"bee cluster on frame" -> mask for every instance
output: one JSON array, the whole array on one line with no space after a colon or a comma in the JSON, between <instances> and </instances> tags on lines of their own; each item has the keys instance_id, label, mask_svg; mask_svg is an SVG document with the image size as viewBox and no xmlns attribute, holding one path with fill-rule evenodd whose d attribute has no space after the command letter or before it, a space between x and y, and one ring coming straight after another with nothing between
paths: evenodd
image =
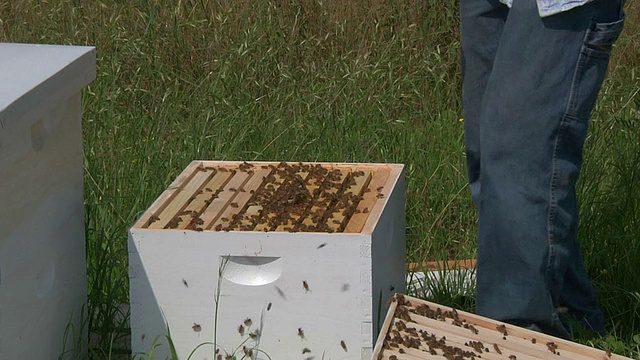
<instances>
[{"instance_id":1,"label":"bee cluster on frame","mask_svg":"<svg viewBox=\"0 0 640 360\"><path fill-rule=\"evenodd\" d=\"M375 347L373 360L425 359L432 358L438 359L459 360L504 359L514 360L521 359L581 359L586 358L607 360L612 358L627 359L617 355L612 355L610 351L603 351L518 327L498 322L493 320L401 294L396 294L390 300L390 307L382 330Z\"/></svg>"},{"instance_id":2,"label":"bee cluster on frame","mask_svg":"<svg viewBox=\"0 0 640 360\"><path fill-rule=\"evenodd\" d=\"M198 231L254 231L319 232L329 233L340 232L357 232L358 226L348 226L353 215L360 214L359 224L369 214L376 201L385 198L384 186L375 185L387 177L389 173L372 171L368 168L352 166L331 166L326 164L296 163L265 163L255 164L244 162L238 165L200 166L165 205L149 217L144 227L152 229L182 229Z\"/></svg>"}]
</instances>

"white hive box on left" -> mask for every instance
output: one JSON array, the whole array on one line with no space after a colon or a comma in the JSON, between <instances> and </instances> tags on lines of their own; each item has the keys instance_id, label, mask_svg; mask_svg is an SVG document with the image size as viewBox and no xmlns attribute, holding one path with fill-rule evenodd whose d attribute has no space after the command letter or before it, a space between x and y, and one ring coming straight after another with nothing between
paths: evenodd
<instances>
[{"instance_id":1,"label":"white hive box on left","mask_svg":"<svg viewBox=\"0 0 640 360\"><path fill-rule=\"evenodd\" d=\"M83 205L81 106L81 89L95 78L95 48L88 47L0 43L0 359L57 359L62 349L65 329L70 322L78 329L80 313L86 300L86 271Z\"/></svg>"}]
</instances>

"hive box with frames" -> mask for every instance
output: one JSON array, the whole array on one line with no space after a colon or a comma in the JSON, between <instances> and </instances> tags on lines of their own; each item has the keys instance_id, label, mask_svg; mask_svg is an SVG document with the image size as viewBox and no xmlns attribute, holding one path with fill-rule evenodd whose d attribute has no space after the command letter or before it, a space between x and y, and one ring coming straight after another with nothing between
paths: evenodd
<instances>
[{"instance_id":1,"label":"hive box with frames","mask_svg":"<svg viewBox=\"0 0 640 360\"><path fill-rule=\"evenodd\" d=\"M0 359L50 359L58 356L62 350L66 326L70 325L76 329L76 338L70 335L68 344L80 337L80 312L86 301L86 272L83 206L83 168L81 114L81 91L95 76L95 48L88 47L18 44L0 44Z\"/></svg>"},{"instance_id":2,"label":"hive box with frames","mask_svg":"<svg viewBox=\"0 0 640 360\"><path fill-rule=\"evenodd\" d=\"M288 359L314 357L318 359L369 359L379 323L386 310L385 302L396 290L404 288L405 264L405 199L403 166L392 164L362 164L235 162L196 161L191 163L129 230L132 347L133 353L148 352L157 336L169 332L180 358L186 358L199 344L193 359L211 359L214 349L212 345L215 323L220 354L237 352L241 355L251 353L258 359ZM162 345L153 351L162 359L168 352L165 339L159 338Z\"/></svg>"},{"instance_id":3,"label":"hive box with frames","mask_svg":"<svg viewBox=\"0 0 640 360\"><path fill-rule=\"evenodd\" d=\"M462 360L487 359L505 360L540 359L552 360L561 359L572 359L631 360L631 359L576 343L490 319L434 303L397 293L392 299L380 335L377 340L372 360L424 359L458 359Z\"/></svg>"}]
</instances>

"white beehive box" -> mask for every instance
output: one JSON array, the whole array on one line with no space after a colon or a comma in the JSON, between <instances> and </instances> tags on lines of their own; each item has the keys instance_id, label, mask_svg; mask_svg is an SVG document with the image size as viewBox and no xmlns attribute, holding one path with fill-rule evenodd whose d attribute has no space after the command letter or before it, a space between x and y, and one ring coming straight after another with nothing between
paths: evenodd
<instances>
[{"instance_id":1,"label":"white beehive box","mask_svg":"<svg viewBox=\"0 0 640 360\"><path fill-rule=\"evenodd\" d=\"M257 352L256 345L273 359L369 359L380 321L386 312L385 302L394 292L404 287L405 266L405 199L403 166L381 164L255 163L196 161L191 163L129 231L132 353L149 352L156 337L167 333L168 326L180 359L186 359L198 345L213 341L217 297L217 342L222 354L252 349L256 359L267 359L266 355ZM199 348L190 359L214 359L214 346L209 344ZM162 360L169 354L165 339L160 340L164 344L153 351Z\"/></svg>"},{"instance_id":2,"label":"white beehive box","mask_svg":"<svg viewBox=\"0 0 640 360\"><path fill-rule=\"evenodd\" d=\"M81 115L81 89L95 78L95 48L81 47L19 44L0 44L0 359L57 359L62 349L65 329L70 322L78 329L81 309L86 300L86 269L83 206L83 187Z\"/></svg>"}]
</instances>

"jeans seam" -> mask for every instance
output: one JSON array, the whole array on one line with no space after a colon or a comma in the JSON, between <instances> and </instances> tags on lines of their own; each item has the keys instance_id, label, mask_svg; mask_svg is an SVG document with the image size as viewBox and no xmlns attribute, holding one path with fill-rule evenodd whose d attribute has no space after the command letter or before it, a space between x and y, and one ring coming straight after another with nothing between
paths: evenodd
<instances>
[{"instance_id":1,"label":"jeans seam","mask_svg":"<svg viewBox=\"0 0 640 360\"><path fill-rule=\"evenodd\" d=\"M555 238L555 223L557 215L557 200L556 196L558 173L558 148L562 139L562 133L567 117L574 117L573 114L577 115L578 89L578 85L582 77L584 65L588 57L583 50L590 33L590 28L587 28L584 35L582 45L579 50L575 68L572 78L569 94L565 111L558 124L553 145L551 168L551 175L549 187L549 206L547 222L548 259L546 272L545 276L552 306L555 309L558 305L555 300L555 296L551 291L551 284L553 283L555 254L554 252ZM551 314L552 320L552 324L556 322L554 316L558 316L555 312Z\"/></svg>"},{"instance_id":2,"label":"jeans seam","mask_svg":"<svg viewBox=\"0 0 640 360\"><path fill-rule=\"evenodd\" d=\"M556 210L557 203L555 195L555 191L557 186L557 177L558 173L557 166L557 150L560 139L560 133L561 127L559 126L556 133L552 155L551 177L549 187L549 206L547 218L547 234L548 256L545 276L545 280L547 284L547 288L549 289L552 282L553 272L553 264L555 260L554 245L555 238L554 237L555 228L554 223L556 215L557 209ZM550 291L550 301L554 309L555 307L552 293Z\"/></svg>"},{"instance_id":3,"label":"jeans seam","mask_svg":"<svg viewBox=\"0 0 640 360\"><path fill-rule=\"evenodd\" d=\"M578 84L582 76L583 68L588 56L584 51L584 45L582 45L580 49L575 69L573 75L568 99L567 104L563 118L567 115L571 116L575 114L577 118L577 102L578 96L577 92ZM587 30L585 33L585 40L591 30ZM554 157L556 153L556 148L554 146Z\"/></svg>"}]
</instances>

